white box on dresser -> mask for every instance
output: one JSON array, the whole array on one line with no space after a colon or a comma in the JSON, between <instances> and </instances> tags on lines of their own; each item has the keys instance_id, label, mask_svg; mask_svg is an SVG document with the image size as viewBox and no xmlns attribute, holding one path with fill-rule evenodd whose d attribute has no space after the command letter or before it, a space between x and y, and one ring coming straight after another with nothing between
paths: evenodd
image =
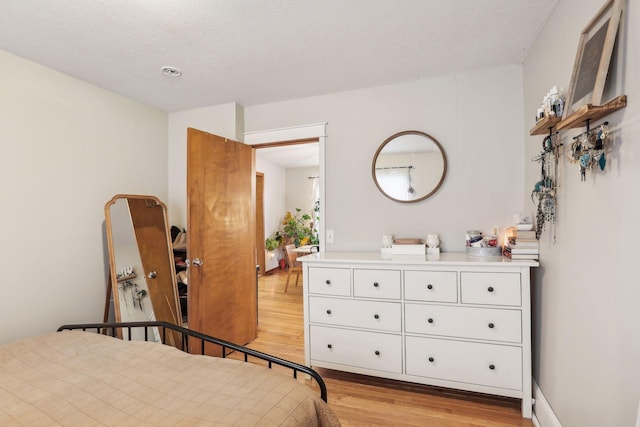
<instances>
[{"instance_id":1,"label":"white box on dresser","mask_svg":"<svg viewBox=\"0 0 640 427\"><path fill-rule=\"evenodd\" d=\"M303 262L305 359L307 365L413 382L518 398L522 399L522 414L526 419L532 416L530 273L539 264L532 260L511 260L501 257L480 258L468 256L464 253L443 253L436 259L426 256L371 253L349 253L323 252L297 258Z\"/></svg>"}]
</instances>

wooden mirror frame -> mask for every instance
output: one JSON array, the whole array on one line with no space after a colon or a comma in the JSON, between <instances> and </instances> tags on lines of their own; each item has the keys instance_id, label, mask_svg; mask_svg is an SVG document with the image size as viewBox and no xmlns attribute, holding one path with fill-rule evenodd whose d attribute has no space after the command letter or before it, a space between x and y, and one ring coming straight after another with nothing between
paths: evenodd
<instances>
[{"instance_id":1,"label":"wooden mirror frame","mask_svg":"<svg viewBox=\"0 0 640 427\"><path fill-rule=\"evenodd\" d=\"M441 144L437 140L427 133L415 130L407 130L395 134L386 139L378 148L373 158L372 167L372 177L376 186L381 193L388 198L394 201L402 203L415 203L427 199L437 192L443 183L447 172L447 158L444 150ZM379 155L386 146L397 138L406 135L416 135L421 136L433 143L434 145L439 151L442 157L443 167L442 174L440 178L433 188L425 194L410 200L402 200L389 195L381 186L376 174L376 165Z\"/></svg>"}]
</instances>

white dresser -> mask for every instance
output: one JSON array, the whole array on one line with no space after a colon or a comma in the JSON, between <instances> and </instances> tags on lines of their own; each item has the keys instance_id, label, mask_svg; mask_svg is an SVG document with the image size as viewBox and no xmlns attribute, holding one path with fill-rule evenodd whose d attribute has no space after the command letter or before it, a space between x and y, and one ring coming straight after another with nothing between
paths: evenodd
<instances>
[{"instance_id":1,"label":"white dresser","mask_svg":"<svg viewBox=\"0 0 640 427\"><path fill-rule=\"evenodd\" d=\"M347 253L325 252L298 258L304 265L304 302L305 356L307 365L413 382L519 398L522 402L523 417L532 418L530 268L539 266L535 260L510 260L501 257L483 258L470 257L463 253L442 253L435 260L427 256L393 256L376 253Z\"/></svg>"}]
</instances>

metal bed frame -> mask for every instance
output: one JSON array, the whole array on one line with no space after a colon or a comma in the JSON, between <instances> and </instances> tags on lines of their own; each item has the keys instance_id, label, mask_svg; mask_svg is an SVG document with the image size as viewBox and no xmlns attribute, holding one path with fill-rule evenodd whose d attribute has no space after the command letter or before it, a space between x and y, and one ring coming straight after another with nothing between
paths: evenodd
<instances>
[{"instance_id":1,"label":"metal bed frame","mask_svg":"<svg viewBox=\"0 0 640 427\"><path fill-rule=\"evenodd\" d=\"M267 362L269 370L273 364L291 369L293 373L293 378L297 378L298 371L306 374L313 378L319 386L321 398L327 403L327 388L323 379L316 371L309 367L286 360L239 345L173 324L162 321L149 321L147 322L92 323L86 324L72 324L60 326L57 331L70 330L90 330L116 338L120 337L123 330L128 330L128 340L131 340L131 333L133 329L144 328L144 340L149 342L149 328L158 328L162 344L166 344L167 329L181 334L180 350L188 352L190 338L201 343L200 348L200 354L205 356L205 342L222 348L222 358L233 352L238 352L244 355L244 362L248 362L250 356Z\"/></svg>"}]
</instances>

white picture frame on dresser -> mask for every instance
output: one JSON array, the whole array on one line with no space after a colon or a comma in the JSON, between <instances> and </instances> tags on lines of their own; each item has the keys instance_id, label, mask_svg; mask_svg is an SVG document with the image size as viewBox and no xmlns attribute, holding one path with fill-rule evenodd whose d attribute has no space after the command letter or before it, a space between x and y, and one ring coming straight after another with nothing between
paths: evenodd
<instances>
[{"instance_id":1,"label":"white picture frame on dresser","mask_svg":"<svg viewBox=\"0 0 640 427\"><path fill-rule=\"evenodd\" d=\"M393 255L374 253L351 253L321 252L298 258L303 264L305 361L307 365L399 380L511 397L522 399L522 413L524 418L532 418L531 338L530 269L539 265L536 260L511 260L501 257L477 258L461 253L444 253L434 260L427 256Z\"/></svg>"}]
</instances>

